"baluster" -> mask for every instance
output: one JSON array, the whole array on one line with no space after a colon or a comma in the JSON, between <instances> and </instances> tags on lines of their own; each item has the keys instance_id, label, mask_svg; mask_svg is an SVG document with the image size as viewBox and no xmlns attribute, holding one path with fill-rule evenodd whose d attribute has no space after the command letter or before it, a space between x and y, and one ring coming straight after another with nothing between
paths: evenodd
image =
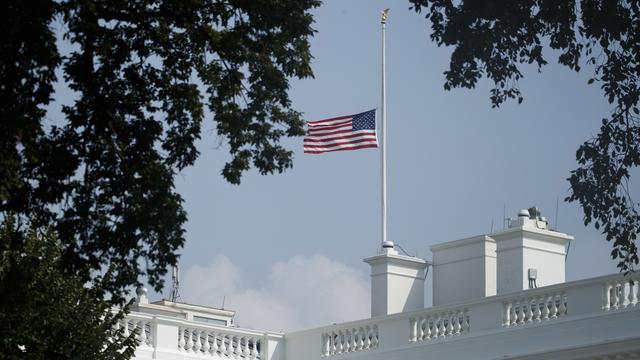
<instances>
[{"instance_id":1,"label":"baluster","mask_svg":"<svg viewBox=\"0 0 640 360\"><path fill-rule=\"evenodd\" d=\"M193 329L189 329L185 329L186 332L188 330L189 334L189 335L186 346L186 350L189 351L193 350L194 343L193 340Z\"/></svg>"},{"instance_id":2,"label":"baluster","mask_svg":"<svg viewBox=\"0 0 640 360\"><path fill-rule=\"evenodd\" d=\"M424 320L425 329L425 333L423 337L423 341L425 339L431 339L433 335L432 333L431 324L431 316L427 316Z\"/></svg>"},{"instance_id":3,"label":"baluster","mask_svg":"<svg viewBox=\"0 0 640 360\"><path fill-rule=\"evenodd\" d=\"M526 303L526 309L525 318L525 322L531 322L533 318L533 310L531 306L532 302L532 300L530 299L524 299L524 300Z\"/></svg>"},{"instance_id":4,"label":"baluster","mask_svg":"<svg viewBox=\"0 0 640 360\"><path fill-rule=\"evenodd\" d=\"M231 336L230 334L229 339L229 356L232 357L237 358L237 353L238 355L237 348L238 346L237 341L237 337L235 336Z\"/></svg>"},{"instance_id":5,"label":"baluster","mask_svg":"<svg viewBox=\"0 0 640 360\"><path fill-rule=\"evenodd\" d=\"M460 317L461 313L459 312L455 312L454 315L454 324L453 331L455 335L459 335L461 332L461 319Z\"/></svg>"},{"instance_id":6,"label":"baluster","mask_svg":"<svg viewBox=\"0 0 640 360\"><path fill-rule=\"evenodd\" d=\"M358 349L360 350L364 350L365 348L365 342L366 332L364 328L362 327L360 327L359 332L359 340Z\"/></svg>"},{"instance_id":7,"label":"baluster","mask_svg":"<svg viewBox=\"0 0 640 360\"><path fill-rule=\"evenodd\" d=\"M524 299L522 299L517 303L518 307L517 310L518 314L517 321L518 324L523 324L524 322L525 315L524 306Z\"/></svg>"},{"instance_id":8,"label":"baluster","mask_svg":"<svg viewBox=\"0 0 640 360\"><path fill-rule=\"evenodd\" d=\"M510 302L509 308L510 306L510 325L512 326L517 324L517 316L516 305L515 301L510 301L509 304Z\"/></svg>"},{"instance_id":9,"label":"baluster","mask_svg":"<svg viewBox=\"0 0 640 360\"><path fill-rule=\"evenodd\" d=\"M557 318L558 314L558 309L556 300L556 296L554 293L551 297L550 308L550 312L549 317L550 319L554 319Z\"/></svg>"},{"instance_id":10,"label":"baluster","mask_svg":"<svg viewBox=\"0 0 640 360\"><path fill-rule=\"evenodd\" d=\"M435 314L433 317L433 335L430 337L433 339L437 339L440 335L440 314Z\"/></svg>"},{"instance_id":11,"label":"baluster","mask_svg":"<svg viewBox=\"0 0 640 360\"><path fill-rule=\"evenodd\" d=\"M338 332L337 341L337 350L336 348L337 354L341 354L342 353L344 348L343 343L343 333L340 329Z\"/></svg>"},{"instance_id":12,"label":"baluster","mask_svg":"<svg viewBox=\"0 0 640 360\"><path fill-rule=\"evenodd\" d=\"M205 330L204 338L204 342L202 348L202 350L205 354L209 354L210 350L209 337L209 332L206 332Z\"/></svg>"},{"instance_id":13,"label":"baluster","mask_svg":"<svg viewBox=\"0 0 640 360\"><path fill-rule=\"evenodd\" d=\"M543 300L539 297L534 297L533 300L533 305L535 308L533 314L534 319L536 322L540 322L541 320L542 313L540 308L541 300Z\"/></svg>"},{"instance_id":14,"label":"baluster","mask_svg":"<svg viewBox=\"0 0 640 360\"><path fill-rule=\"evenodd\" d=\"M242 357L246 358L249 353L248 350L245 354L245 349L247 345L246 340L248 338L244 337L239 337L238 340L238 357Z\"/></svg>"},{"instance_id":15,"label":"baluster","mask_svg":"<svg viewBox=\"0 0 640 360\"><path fill-rule=\"evenodd\" d=\"M235 345L236 347L235 341L235 337L231 335L229 335L227 336L228 340L228 356L231 357L235 357Z\"/></svg>"},{"instance_id":16,"label":"baluster","mask_svg":"<svg viewBox=\"0 0 640 360\"><path fill-rule=\"evenodd\" d=\"M258 357L263 357L260 355L264 353L264 348L261 346L259 345L263 342L259 339L253 339L255 340L254 345L255 350L254 351L256 359Z\"/></svg>"},{"instance_id":17,"label":"baluster","mask_svg":"<svg viewBox=\"0 0 640 360\"><path fill-rule=\"evenodd\" d=\"M249 348L249 358L251 359L255 359L256 357L256 340L253 336L247 341L250 341L251 346ZM325 356L327 355L326 352L329 349L325 346L325 342L323 341L322 348L322 355ZM325 340L326 340L326 334L323 334L323 340Z\"/></svg>"},{"instance_id":18,"label":"baluster","mask_svg":"<svg viewBox=\"0 0 640 360\"><path fill-rule=\"evenodd\" d=\"M504 301L503 304L503 321L502 325L505 326L509 326L510 324L510 315L511 307L509 302Z\"/></svg>"},{"instance_id":19,"label":"baluster","mask_svg":"<svg viewBox=\"0 0 640 360\"><path fill-rule=\"evenodd\" d=\"M620 285L619 290L620 288L620 299L621 297L620 306L622 308L626 308L629 304L629 282L627 281L623 281Z\"/></svg>"},{"instance_id":20,"label":"baluster","mask_svg":"<svg viewBox=\"0 0 640 360\"><path fill-rule=\"evenodd\" d=\"M440 318L439 314L434 314L432 328L432 339L438 338L440 335L439 331L440 327Z\"/></svg>"},{"instance_id":21,"label":"baluster","mask_svg":"<svg viewBox=\"0 0 640 360\"><path fill-rule=\"evenodd\" d=\"M212 355L216 355L218 351L218 347L217 334L214 332L212 332L212 342L211 351Z\"/></svg>"},{"instance_id":22,"label":"baluster","mask_svg":"<svg viewBox=\"0 0 640 360\"><path fill-rule=\"evenodd\" d=\"M447 319L448 317L447 331L446 335L449 336L453 334L454 330L454 323L453 325L454 318L453 320L454 315L453 315L454 313L450 311L448 314Z\"/></svg>"},{"instance_id":23,"label":"baluster","mask_svg":"<svg viewBox=\"0 0 640 360\"><path fill-rule=\"evenodd\" d=\"M418 327L418 321L414 318L410 318L409 320L410 334L409 338L409 342L416 342L417 340L418 334L418 330L417 325Z\"/></svg>"},{"instance_id":24,"label":"baluster","mask_svg":"<svg viewBox=\"0 0 640 360\"><path fill-rule=\"evenodd\" d=\"M352 336L351 343L350 347L352 352L356 352L359 351L359 331L358 333L359 330L355 328L352 328L351 332Z\"/></svg>"},{"instance_id":25,"label":"baluster","mask_svg":"<svg viewBox=\"0 0 640 360\"><path fill-rule=\"evenodd\" d=\"M346 329L342 331L344 336L343 339L343 353L347 353L351 351L350 346L350 330L348 329Z\"/></svg>"},{"instance_id":26,"label":"baluster","mask_svg":"<svg viewBox=\"0 0 640 360\"><path fill-rule=\"evenodd\" d=\"M193 349L195 353L200 353L201 345L201 338L200 340L201 334L201 330L194 330L194 334L195 340L194 347Z\"/></svg>"},{"instance_id":27,"label":"baluster","mask_svg":"<svg viewBox=\"0 0 640 360\"><path fill-rule=\"evenodd\" d=\"M618 308L620 304L620 295L619 286L617 283L612 286L612 306L611 306L614 310L618 309Z\"/></svg>"},{"instance_id":28,"label":"baluster","mask_svg":"<svg viewBox=\"0 0 640 360\"><path fill-rule=\"evenodd\" d=\"M142 345L147 345L146 325L144 321L142 320L139 321L140 331L139 338L141 346Z\"/></svg>"},{"instance_id":29,"label":"baluster","mask_svg":"<svg viewBox=\"0 0 640 360\"><path fill-rule=\"evenodd\" d=\"M330 347L331 351L330 350L330 355L335 355L337 351L337 334L334 332L331 333L330 343Z\"/></svg>"},{"instance_id":30,"label":"baluster","mask_svg":"<svg viewBox=\"0 0 640 360\"><path fill-rule=\"evenodd\" d=\"M369 326L365 327L365 335L366 333L364 340L364 349L367 350L371 348L371 328L372 327Z\"/></svg>"},{"instance_id":31,"label":"baluster","mask_svg":"<svg viewBox=\"0 0 640 360\"><path fill-rule=\"evenodd\" d=\"M440 317L441 321L439 332L440 337L445 337L447 333L447 332L446 313L441 313Z\"/></svg>"},{"instance_id":32,"label":"baluster","mask_svg":"<svg viewBox=\"0 0 640 360\"><path fill-rule=\"evenodd\" d=\"M611 292L611 287L609 283L605 283L603 286L603 310L606 311L610 310L611 300L610 296Z\"/></svg>"},{"instance_id":33,"label":"baluster","mask_svg":"<svg viewBox=\"0 0 640 360\"><path fill-rule=\"evenodd\" d=\"M543 299L542 318L544 320L548 320L549 318L549 308L548 304L549 298L548 294L544 294L546 295L543 295Z\"/></svg>"},{"instance_id":34,"label":"baluster","mask_svg":"<svg viewBox=\"0 0 640 360\"><path fill-rule=\"evenodd\" d=\"M558 317L563 316L565 316L567 312L567 301L566 296L564 292L560 293L560 304Z\"/></svg>"},{"instance_id":35,"label":"baluster","mask_svg":"<svg viewBox=\"0 0 640 360\"><path fill-rule=\"evenodd\" d=\"M638 293L640 285L640 283L639 282L635 280L631 280L631 289L630 294L631 292L631 298L630 300L632 305L634 306L638 304Z\"/></svg>"},{"instance_id":36,"label":"baluster","mask_svg":"<svg viewBox=\"0 0 640 360\"><path fill-rule=\"evenodd\" d=\"M241 345L241 337L237 336L234 336L233 339L234 340L233 343L234 344L233 348L233 352L234 358L238 358L240 357L242 352Z\"/></svg>"},{"instance_id":37,"label":"baluster","mask_svg":"<svg viewBox=\"0 0 640 360\"><path fill-rule=\"evenodd\" d=\"M124 319L124 325L123 323L124 330L123 334L125 337L129 337L130 335L129 324L128 319Z\"/></svg>"},{"instance_id":38,"label":"baluster","mask_svg":"<svg viewBox=\"0 0 640 360\"><path fill-rule=\"evenodd\" d=\"M425 339L426 327L426 318L420 315L418 325L417 341L421 341Z\"/></svg>"},{"instance_id":39,"label":"baluster","mask_svg":"<svg viewBox=\"0 0 640 360\"><path fill-rule=\"evenodd\" d=\"M249 353L249 340L247 337L243 337L244 343L243 341L242 350L242 355L246 358L248 357Z\"/></svg>"},{"instance_id":40,"label":"baluster","mask_svg":"<svg viewBox=\"0 0 640 360\"><path fill-rule=\"evenodd\" d=\"M184 333L184 328L180 327L179 326L178 339L179 339L178 344L178 349L179 351L183 351L185 346Z\"/></svg>"},{"instance_id":41,"label":"baluster","mask_svg":"<svg viewBox=\"0 0 640 360\"><path fill-rule=\"evenodd\" d=\"M223 355L228 357L231 356L231 350L233 346L231 343L232 339L231 336L224 334L220 334L220 340L221 338L222 342L220 345L220 349Z\"/></svg>"}]
</instances>

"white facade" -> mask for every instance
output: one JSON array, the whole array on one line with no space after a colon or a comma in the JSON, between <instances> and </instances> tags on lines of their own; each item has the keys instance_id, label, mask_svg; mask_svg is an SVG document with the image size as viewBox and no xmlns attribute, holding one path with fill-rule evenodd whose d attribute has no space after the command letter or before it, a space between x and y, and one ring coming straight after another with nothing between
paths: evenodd
<instances>
[{"instance_id":1,"label":"white facade","mask_svg":"<svg viewBox=\"0 0 640 360\"><path fill-rule=\"evenodd\" d=\"M149 304L144 293L139 292L137 309L122 324L127 332L136 331L140 342L135 359L250 359L273 360L326 360L357 359L361 360L490 359L640 359L640 274L625 276L618 274L564 283L564 248L573 237L548 229L545 220L521 213L519 218L511 221L509 229L492 234L454 241L433 246L434 288L434 307L424 308L423 295L425 260L399 255L392 249L384 249L381 254L364 260L371 265L373 318L283 334L241 329L232 326L233 313L229 311L168 302ZM203 316L227 321L227 326L201 321Z\"/></svg>"},{"instance_id":2,"label":"white facade","mask_svg":"<svg viewBox=\"0 0 640 360\"><path fill-rule=\"evenodd\" d=\"M494 240L486 235L474 237L435 245L430 248L433 254L433 302L434 306L482 298L496 294L496 245Z\"/></svg>"},{"instance_id":3,"label":"white facade","mask_svg":"<svg viewBox=\"0 0 640 360\"><path fill-rule=\"evenodd\" d=\"M363 260L371 266L371 313L373 317L398 313L424 308L424 289L425 269L428 265L427 261L420 258L400 255L394 248L383 248L382 254Z\"/></svg>"}]
</instances>

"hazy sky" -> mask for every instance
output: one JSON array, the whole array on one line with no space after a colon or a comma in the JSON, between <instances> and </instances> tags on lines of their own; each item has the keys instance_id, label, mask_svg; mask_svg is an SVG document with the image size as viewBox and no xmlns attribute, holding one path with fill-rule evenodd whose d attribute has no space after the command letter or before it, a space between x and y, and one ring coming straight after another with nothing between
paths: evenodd
<instances>
[{"instance_id":1,"label":"hazy sky","mask_svg":"<svg viewBox=\"0 0 640 360\"><path fill-rule=\"evenodd\" d=\"M610 246L594 228L584 228L580 206L563 202L569 188L566 178L576 165L575 152L580 144L597 132L600 119L611 111L597 86L588 86L589 68L578 74L557 65L546 66L539 75L534 67L527 68L521 86L526 100L520 105L510 103L499 109L490 109L488 82L483 82L474 90L443 91L443 84L451 49L438 47L430 41L426 19L410 10L407 1L327 1L314 12L316 35L311 40L315 78L292 82L291 95L295 109L304 113L308 121L356 113L380 106L380 9L391 8L387 29L389 238L410 252L431 259L430 245L502 229L504 206L507 216L515 216L519 209L537 205L555 228L556 200L560 198L557 229L575 236L567 262L567 280L572 280L617 272L614 262L609 258ZM302 137L284 141L295 153L294 168L281 175L262 176L253 171L245 174L241 186L228 185L219 174L228 158L227 146L214 134L215 125L209 119L199 148L202 155L195 165L177 176L178 191L184 196L189 218L186 243L180 259L182 275L181 300L219 307L226 296L225 307L238 311L237 322L242 326L284 330L296 329L369 316L369 268L361 259L375 254L380 242L380 200L379 151L375 149L308 155L302 153ZM431 276L425 285L427 304L431 303ZM555 63L558 55L547 52L549 62ZM153 301L162 295L151 294Z\"/></svg>"}]
</instances>

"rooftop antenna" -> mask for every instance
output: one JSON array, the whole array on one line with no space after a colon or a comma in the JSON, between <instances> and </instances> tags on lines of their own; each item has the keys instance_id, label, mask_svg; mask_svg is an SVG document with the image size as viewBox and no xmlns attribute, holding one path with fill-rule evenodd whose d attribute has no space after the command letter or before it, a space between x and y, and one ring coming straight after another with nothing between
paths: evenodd
<instances>
[{"instance_id":1,"label":"rooftop antenna","mask_svg":"<svg viewBox=\"0 0 640 360\"><path fill-rule=\"evenodd\" d=\"M172 267L172 286L170 296L170 301L173 302L177 302L178 299L180 299L179 288L179 267L176 265Z\"/></svg>"},{"instance_id":2,"label":"rooftop antenna","mask_svg":"<svg viewBox=\"0 0 640 360\"><path fill-rule=\"evenodd\" d=\"M558 219L559 201L559 197L557 197L556 200L556 207L554 223L555 229L558 230Z\"/></svg>"},{"instance_id":3,"label":"rooftop antenna","mask_svg":"<svg viewBox=\"0 0 640 360\"><path fill-rule=\"evenodd\" d=\"M503 203L503 230L506 229L506 225L508 220L506 216L506 203Z\"/></svg>"}]
</instances>

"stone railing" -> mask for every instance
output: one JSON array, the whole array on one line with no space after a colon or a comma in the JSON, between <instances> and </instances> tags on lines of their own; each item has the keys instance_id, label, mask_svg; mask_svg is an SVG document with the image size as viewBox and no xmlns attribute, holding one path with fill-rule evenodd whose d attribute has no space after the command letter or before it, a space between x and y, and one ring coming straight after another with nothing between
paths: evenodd
<instances>
[{"instance_id":1,"label":"stone railing","mask_svg":"<svg viewBox=\"0 0 640 360\"><path fill-rule=\"evenodd\" d=\"M604 282L603 287L603 310L608 311L623 309L630 307L634 307L639 305L640 289L640 275L635 274L622 278L615 278Z\"/></svg>"},{"instance_id":2,"label":"stone railing","mask_svg":"<svg viewBox=\"0 0 640 360\"><path fill-rule=\"evenodd\" d=\"M207 357L216 357L252 359L263 359L261 351L265 348L261 346L262 338L262 334L249 334L245 331L240 331L230 328L208 328L197 326L178 327L178 351L189 353Z\"/></svg>"},{"instance_id":3,"label":"stone railing","mask_svg":"<svg viewBox=\"0 0 640 360\"><path fill-rule=\"evenodd\" d=\"M395 358L387 352L402 351L403 355L418 351L423 346L437 346L438 350L458 340L496 335L501 336L520 329L528 331L544 331L545 324L556 324L561 327L572 321L585 321L592 318L599 322L604 312L640 309L640 275L624 276L618 274L576 281L480 299L476 301L434 307L421 310L378 317L285 334L286 360L309 360L360 357L369 352L374 359ZM523 349L530 344L525 342L519 346ZM559 346L563 346L562 337L558 337ZM493 336L491 342L496 343ZM425 358L421 355L415 358Z\"/></svg>"},{"instance_id":4,"label":"stone railing","mask_svg":"<svg viewBox=\"0 0 640 360\"><path fill-rule=\"evenodd\" d=\"M128 337L134 332L137 334L138 346L140 348L152 347L154 343L153 338L154 338L152 317L145 314L129 314L126 318L119 321L116 326L118 328L122 328L124 335Z\"/></svg>"},{"instance_id":5,"label":"stone railing","mask_svg":"<svg viewBox=\"0 0 640 360\"><path fill-rule=\"evenodd\" d=\"M322 345L322 357L337 355L347 353L357 352L375 349L378 347L379 339L378 329L376 325L362 325L358 327L340 329L322 333L321 337Z\"/></svg>"},{"instance_id":6,"label":"stone railing","mask_svg":"<svg viewBox=\"0 0 640 360\"><path fill-rule=\"evenodd\" d=\"M577 281L481 299L469 302L435 307L290 333L285 335L196 322L174 317L133 312L118 324L125 334L136 334L139 344L135 359L171 359L190 360L203 359L254 360L327 360L348 358L375 359L401 358L409 359L438 358L457 351L457 358L477 358L472 349L484 347L483 351L498 349L491 359L526 351L539 351L533 338L544 338L548 347L558 348L582 344L586 336L592 336L594 342L600 341L604 332L609 340L638 332L635 326L640 319L640 275L635 274L629 276L615 275ZM568 336L548 336L551 328L555 334L575 333L575 328L599 330L581 332L580 337L573 340ZM496 339L511 339L496 348ZM579 323L572 328L573 321Z\"/></svg>"},{"instance_id":7,"label":"stone railing","mask_svg":"<svg viewBox=\"0 0 640 360\"><path fill-rule=\"evenodd\" d=\"M409 342L417 342L462 335L470 331L470 320L469 313L467 308L459 308L446 311L427 311L415 317L409 318L410 333Z\"/></svg>"},{"instance_id":8,"label":"stone railing","mask_svg":"<svg viewBox=\"0 0 640 360\"><path fill-rule=\"evenodd\" d=\"M143 313L133 311L117 325L124 330L124 334L131 334L135 332L139 343L134 359L169 359L192 360L200 359L283 360L284 356L283 335L277 333L265 332L211 324L206 324L168 316Z\"/></svg>"},{"instance_id":9,"label":"stone railing","mask_svg":"<svg viewBox=\"0 0 640 360\"><path fill-rule=\"evenodd\" d=\"M523 296L513 298L503 301L503 326L507 327L512 326L516 326L534 322L538 322L556 319L567 315L567 297L565 291L553 291L549 292L543 291L542 292L533 290L524 292Z\"/></svg>"}]
</instances>

